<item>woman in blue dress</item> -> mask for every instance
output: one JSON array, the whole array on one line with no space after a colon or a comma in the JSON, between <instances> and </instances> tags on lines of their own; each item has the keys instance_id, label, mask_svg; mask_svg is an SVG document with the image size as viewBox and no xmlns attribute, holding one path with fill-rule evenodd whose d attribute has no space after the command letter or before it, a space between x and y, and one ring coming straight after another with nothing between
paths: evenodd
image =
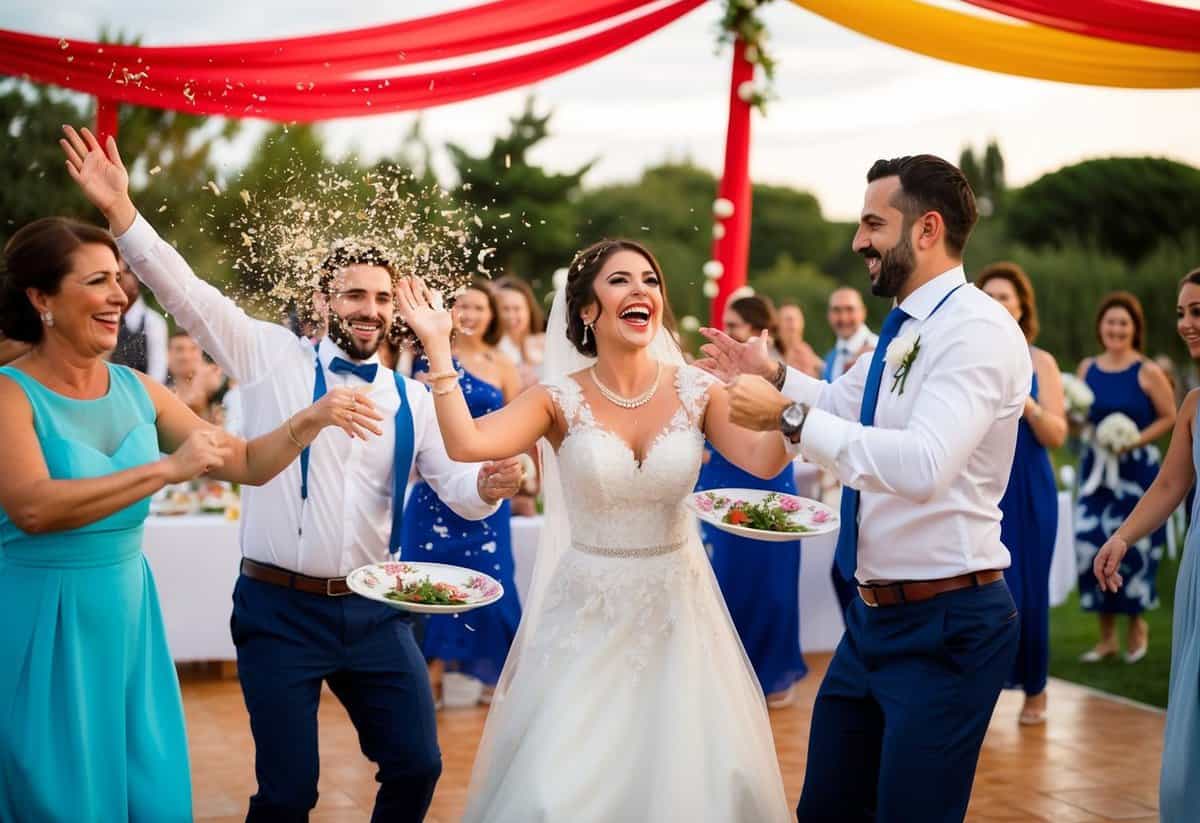
<instances>
[{"instance_id":1,"label":"woman in blue dress","mask_svg":"<svg viewBox=\"0 0 1200 823\"><path fill-rule=\"evenodd\" d=\"M446 563L479 570L498 580L505 587L505 595L498 603L462 616L430 616L425 624L423 646L437 693L443 681L443 672L457 672L483 682L482 699L487 702L498 679L520 621L521 612L514 580L509 501L505 500L496 513L481 521L466 521L446 506L424 482L415 484L405 511L402 546L407 560ZM501 408L521 391L520 376L514 364L496 347L503 336L495 296L486 281L476 281L457 298L453 308L455 327L453 350L463 392L473 417L480 417ZM427 361L421 356L414 365L414 377L427 370Z\"/></svg>"},{"instance_id":2,"label":"woman in blue dress","mask_svg":"<svg viewBox=\"0 0 1200 823\"><path fill-rule=\"evenodd\" d=\"M1196 526L1198 511L1193 511L1192 524L1188 532L1175 590L1171 669L1160 782L1159 810L1162 823L1192 823L1200 809L1200 530ZM1200 438L1196 437L1200 418L1200 389L1189 392L1179 413L1166 458L1155 480L1126 520L1122 522L1096 556L1092 570L1100 592L1117 594L1126 581L1124 561L1130 549L1164 524L1193 487L1200 468ZM1194 362L1200 362L1200 268L1189 273L1182 282L1177 305L1178 329Z\"/></svg>"},{"instance_id":3,"label":"woman in blue dress","mask_svg":"<svg viewBox=\"0 0 1200 823\"><path fill-rule=\"evenodd\" d=\"M172 392L141 373L105 362L104 356L116 346L120 316L127 299L120 287L115 240L105 230L62 218L45 218L24 226L6 243L0 283L0 327L6 337L33 344L29 352L0 369L0 418L5 421L4 469L0 474L0 686L0 821L123 820L183 821L192 819L189 763L179 685L167 645L153 579L140 547L150 496L164 486L203 475L254 485L270 479L299 455L301 446L348 407L349 397L329 399L294 416L285 426L248 444L199 419ZM363 425L375 413L364 405Z\"/></svg>"},{"instance_id":4,"label":"woman in blue dress","mask_svg":"<svg viewBox=\"0 0 1200 823\"><path fill-rule=\"evenodd\" d=\"M1134 664L1144 657L1148 648L1148 625L1140 613L1157 606L1156 575L1165 542L1165 530L1160 527L1137 541L1123 561L1120 573L1125 582L1118 591L1100 590L1091 569L1098 550L1112 535L1120 522L1128 515L1156 477L1161 456L1154 442L1170 432L1175 420L1174 393L1162 369L1141 354L1145 327L1143 310L1137 298L1126 292L1114 292L1103 299L1096 317L1097 336L1105 352L1080 364L1079 373L1096 396L1087 419L1096 427L1112 414L1120 413L1130 418L1140 431L1136 443L1118 455L1111 455L1091 442L1085 445L1080 471L1080 493L1076 505L1075 534L1081 608L1099 614L1100 640L1080 658L1085 662L1095 662L1117 654L1116 618L1120 613L1129 616L1125 661Z\"/></svg>"},{"instance_id":5,"label":"woman in blue dress","mask_svg":"<svg viewBox=\"0 0 1200 823\"><path fill-rule=\"evenodd\" d=\"M736 628L771 708L785 707L795 700L794 684L808 672L800 647L799 583L801 541L768 544L734 536L706 525L702 528L705 545L710 549L713 568ZM711 446L696 487L698 491L721 488L747 488L797 494L793 466L767 482L742 470ZM741 343L767 330L781 360L786 353L779 350L774 309L765 299L751 295L731 302L725 311L725 332Z\"/></svg>"},{"instance_id":6,"label":"woman in blue dress","mask_svg":"<svg viewBox=\"0 0 1200 823\"><path fill-rule=\"evenodd\" d=\"M1004 575L1020 615L1020 647L1007 687L1023 689L1026 697L1018 721L1025 726L1045 722L1049 651L1049 578L1058 525L1057 489L1048 450L1062 447L1068 431L1061 374L1054 357L1033 345L1039 331L1035 292L1026 273L1016 263L1002 262L984 267L977 279L977 286L1004 306L1017 321L1029 343L1034 372L1032 388L1020 422L1010 480L1000 506L1002 512L1001 537L1013 560Z\"/></svg>"}]
</instances>

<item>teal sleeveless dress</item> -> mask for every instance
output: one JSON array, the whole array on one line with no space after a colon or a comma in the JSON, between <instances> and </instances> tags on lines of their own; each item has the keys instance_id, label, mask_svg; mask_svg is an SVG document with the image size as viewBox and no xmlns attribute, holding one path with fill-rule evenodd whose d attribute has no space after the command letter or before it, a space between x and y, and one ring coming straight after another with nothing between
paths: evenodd
<instances>
[{"instance_id":1,"label":"teal sleeveless dress","mask_svg":"<svg viewBox=\"0 0 1200 823\"><path fill-rule=\"evenodd\" d=\"M179 685L166 640L153 579L141 548L144 521L150 509L146 499L77 530L27 535L0 509L0 748L0 821L188 821L192 819L189 764ZM53 392L16 368L2 367L0 373L21 385L32 407L36 432L52 479L100 477L160 459L154 407L135 372L123 366L109 365L109 391L97 400L76 400Z\"/></svg>"}]
</instances>

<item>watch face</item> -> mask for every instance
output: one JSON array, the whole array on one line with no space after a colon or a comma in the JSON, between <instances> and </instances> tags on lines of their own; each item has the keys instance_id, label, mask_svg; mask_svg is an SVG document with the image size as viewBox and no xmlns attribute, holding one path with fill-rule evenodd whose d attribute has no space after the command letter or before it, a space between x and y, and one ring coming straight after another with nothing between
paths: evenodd
<instances>
[{"instance_id":1,"label":"watch face","mask_svg":"<svg viewBox=\"0 0 1200 823\"><path fill-rule=\"evenodd\" d=\"M783 413L782 418L783 422L792 429L799 426L803 420L804 414L802 407L798 405L793 405L786 408Z\"/></svg>"}]
</instances>

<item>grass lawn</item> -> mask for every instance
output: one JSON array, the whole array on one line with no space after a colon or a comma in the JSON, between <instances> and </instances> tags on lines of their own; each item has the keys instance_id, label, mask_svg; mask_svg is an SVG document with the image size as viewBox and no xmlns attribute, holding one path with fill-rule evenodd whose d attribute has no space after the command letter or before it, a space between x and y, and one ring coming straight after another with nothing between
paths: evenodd
<instances>
[{"instance_id":1,"label":"grass lawn","mask_svg":"<svg viewBox=\"0 0 1200 823\"><path fill-rule=\"evenodd\" d=\"M1180 559L1170 560L1164 556L1158 571L1159 608L1144 614L1150 626L1150 646L1148 654L1138 664L1128 665L1119 657L1089 664L1078 662L1078 656L1096 644L1099 636L1098 620L1095 614L1083 612L1079 606L1078 594L1073 591L1067 602L1051 610L1050 621L1050 675L1154 706L1165 707L1167 702L1174 590ZM1124 651L1127 627L1127 618L1118 617L1118 636Z\"/></svg>"}]
</instances>

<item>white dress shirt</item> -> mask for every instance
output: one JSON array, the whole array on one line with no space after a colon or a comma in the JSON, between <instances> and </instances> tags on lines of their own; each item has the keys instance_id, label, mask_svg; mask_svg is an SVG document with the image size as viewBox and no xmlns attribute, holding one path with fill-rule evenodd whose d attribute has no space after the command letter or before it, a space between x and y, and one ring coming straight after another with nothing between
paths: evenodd
<instances>
[{"instance_id":1,"label":"white dress shirt","mask_svg":"<svg viewBox=\"0 0 1200 823\"><path fill-rule=\"evenodd\" d=\"M1020 416L1031 385L1032 369L1027 343L1016 322L997 302L966 282L961 265L924 284L900 305L910 316L897 335L919 334L920 346L902 394L892 389L894 369L884 366L874 427L858 423L871 357L861 357L844 377L827 384L790 369L783 391L791 400L811 406L798 449L806 458L831 470L844 484L860 490L857 580L862 582L939 579L974 571L1008 568L1011 556L1001 542L999 503L1009 480ZM933 314L941 299L959 286L942 307Z\"/></svg>"},{"instance_id":2,"label":"white dress shirt","mask_svg":"<svg viewBox=\"0 0 1200 823\"><path fill-rule=\"evenodd\" d=\"M270 432L313 402L316 357L320 359L328 389L345 385L362 386L382 416L383 435L362 442L335 427L325 428L311 445L307 501L301 501L299 459L262 487L244 487L241 542L245 557L316 577L339 577L364 564L387 560L391 528L394 416L401 401L392 372L381 367L370 386L356 376L328 371L333 357L350 358L328 338L314 346L280 325L255 320L212 285L196 277L184 259L139 215L132 226L117 239L122 256L160 302L231 377L237 380L243 409L242 434L249 439ZM478 464L456 464L446 454L430 395L423 385L405 377L405 401L412 405L415 465L421 475L454 511L466 519L483 519L498 508L482 500L477 490Z\"/></svg>"},{"instance_id":3,"label":"white dress shirt","mask_svg":"<svg viewBox=\"0 0 1200 823\"><path fill-rule=\"evenodd\" d=\"M849 338L836 340L831 374L836 378L841 376L846 370L846 362L854 357L867 346L875 347L879 337L871 331L864 322Z\"/></svg>"},{"instance_id":4,"label":"white dress shirt","mask_svg":"<svg viewBox=\"0 0 1200 823\"><path fill-rule=\"evenodd\" d=\"M134 332L141 331L146 335L147 375L160 383L165 383L168 375L167 359L168 343L168 327L165 317L147 306L143 298L139 295L132 305L128 307L123 319L127 327Z\"/></svg>"}]
</instances>

